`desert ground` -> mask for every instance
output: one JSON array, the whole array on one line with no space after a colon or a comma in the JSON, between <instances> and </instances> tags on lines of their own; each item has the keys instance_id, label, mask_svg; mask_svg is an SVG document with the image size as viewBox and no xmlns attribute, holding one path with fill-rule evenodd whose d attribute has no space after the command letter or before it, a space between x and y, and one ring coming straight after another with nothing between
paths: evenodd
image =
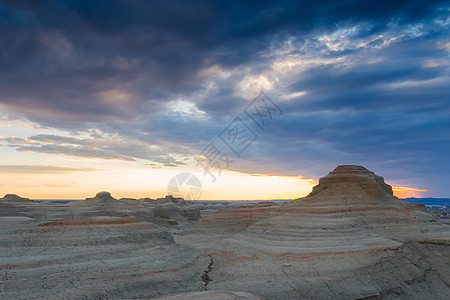
<instances>
[{"instance_id":1,"label":"desert ground","mask_svg":"<svg viewBox=\"0 0 450 300\"><path fill-rule=\"evenodd\" d=\"M190 202L170 196L159 199L116 199L107 192L100 192L95 197L80 201L63 203L37 202L14 195L7 195L0 200L0 299L450 299L450 226L436 219L423 205L404 202L393 196L392 189L381 177L363 167L346 165L338 167L322 179L309 196L285 203L265 202L249 205L241 203Z\"/></svg>"}]
</instances>

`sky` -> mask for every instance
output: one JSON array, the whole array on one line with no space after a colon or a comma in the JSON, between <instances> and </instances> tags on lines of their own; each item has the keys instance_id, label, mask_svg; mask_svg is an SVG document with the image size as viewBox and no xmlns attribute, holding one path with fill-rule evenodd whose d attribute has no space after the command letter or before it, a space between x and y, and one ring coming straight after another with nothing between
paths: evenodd
<instances>
[{"instance_id":1,"label":"sky","mask_svg":"<svg viewBox=\"0 0 450 300\"><path fill-rule=\"evenodd\" d=\"M179 187L179 194L209 199L291 199L307 195L318 179L342 164L362 165L386 179L399 197L450 197L450 72L449 4L445 1L320 1L187 1L63 0L43 1L0 0L0 194L13 193L36 199L83 199L105 189L117 197L161 197Z\"/></svg>"}]
</instances>

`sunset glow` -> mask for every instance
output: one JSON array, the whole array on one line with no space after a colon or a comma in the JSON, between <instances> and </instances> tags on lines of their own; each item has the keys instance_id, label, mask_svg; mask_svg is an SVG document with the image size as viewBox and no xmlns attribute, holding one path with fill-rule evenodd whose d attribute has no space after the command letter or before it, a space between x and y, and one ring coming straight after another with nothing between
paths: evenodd
<instances>
[{"instance_id":1,"label":"sunset glow","mask_svg":"<svg viewBox=\"0 0 450 300\"><path fill-rule=\"evenodd\" d=\"M402 197L447 197L450 193L448 183L450 131L448 119L450 87L450 45L448 33L448 5L443 3L389 6L380 3L367 8L364 2L347 7L345 2L324 5L320 12L307 5L279 2L254 4L201 2L195 10L187 2L169 6L163 2L84 2L63 0L60 4L7 1L0 5L0 194L13 193L33 198L86 198L101 190L108 190L117 197L159 197L165 195L171 178L185 171L196 175L203 184L202 199L266 199L297 198L307 195L318 179L340 164L363 165L393 183L395 195ZM211 170L199 165L198 158L210 165ZM209 171L220 176L217 180L208 175ZM217 152L205 156L208 147Z\"/></svg>"},{"instance_id":2,"label":"sunset glow","mask_svg":"<svg viewBox=\"0 0 450 300\"><path fill-rule=\"evenodd\" d=\"M421 189L406 187L399 187L393 186L392 188L395 196L399 197L400 198L421 197L425 191L426 192L428 191L426 190Z\"/></svg>"}]
</instances>

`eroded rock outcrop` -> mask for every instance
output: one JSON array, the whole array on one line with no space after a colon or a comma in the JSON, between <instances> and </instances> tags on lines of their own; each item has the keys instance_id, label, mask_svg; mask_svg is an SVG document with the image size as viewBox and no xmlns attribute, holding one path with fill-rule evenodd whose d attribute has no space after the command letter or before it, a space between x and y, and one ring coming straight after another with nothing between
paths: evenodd
<instances>
[{"instance_id":1,"label":"eroded rock outcrop","mask_svg":"<svg viewBox=\"0 0 450 300\"><path fill-rule=\"evenodd\" d=\"M174 220L174 221L186 219L190 221L195 221L200 219L201 217L200 209L198 207L194 207L190 205L187 205L183 198L175 198L171 195L168 195L164 198L156 198L156 205L153 209L153 213L155 217L161 217L159 218ZM172 224L176 224L173 221Z\"/></svg>"},{"instance_id":2,"label":"eroded rock outcrop","mask_svg":"<svg viewBox=\"0 0 450 300\"><path fill-rule=\"evenodd\" d=\"M118 200L113 197L112 197L110 193L105 191L104 191L97 193L95 197L91 198L86 198L85 201L97 203L116 203L117 201Z\"/></svg>"},{"instance_id":3,"label":"eroded rock outcrop","mask_svg":"<svg viewBox=\"0 0 450 300\"><path fill-rule=\"evenodd\" d=\"M200 210L196 207L189 207L183 206L181 207L173 203L168 203L164 204L156 205L153 209L154 216L166 219L170 219L179 220L187 219L191 221L195 221L201 218Z\"/></svg>"},{"instance_id":4,"label":"eroded rock outcrop","mask_svg":"<svg viewBox=\"0 0 450 300\"><path fill-rule=\"evenodd\" d=\"M0 198L0 201L9 202L33 202L33 200L31 200L28 198L24 198L19 196L15 194L7 194L2 198Z\"/></svg>"},{"instance_id":5,"label":"eroded rock outcrop","mask_svg":"<svg viewBox=\"0 0 450 300\"><path fill-rule=\"evenodd\" d=\"M146 197L144 198L140 198L136 200L138 201L148 203L152 203L152 204L156 203L156 199L148 198L150 197Z\"/></svg>"},{"instance_id":6,"label":"eroded rock outcrop","mask_svg":"<svg viewBox=\"0 0 450 300\"><path fill-rule=\"evenodd\" d=\"M315 186L309 196L348 196L352 195L357 197L380 198L392 198L393 194L392 187L384 182L384 178L372 172L361 166L351 165L339 165L334 171L330 172L328 176L323 177L319 179L319 184Z\"/></svg>"},{"instance_id":7,"label":"eroded rock outcrop","mask_svg":"<svg viewBox=\"0 0 450 300\"><path fill-rule=\"evenodd\" d=\"M173 203L177 205L183 205L185 204L185 200L182 198L173 197L172 195L168 195L164 198L157 198L156 201L157 204L164 204Z\"/></svg>"},{"instance_id":8,"label":"eroded rock outcrop","mask_svg":"<svg viewBox=\"0 0 450 300\"><path fill-rule=\"evenodd\" d=\"M108 193L99 193L93 201L81 201L65 204L46 204L2 202L0 213L0 271L0 299L59 299L63 297L75 299L146 299L163 295L168 299L254 299L267 299L447 299L450 284L449 227L435 220L422 205L403 202L392 195L392 191L382 178L360 166L340 166L324 177L310 195L285 204L265 203L239 208L239 205L219 205L219 212L211 214L180 234L180 230L193 223L189 219L196 219L199 204L181 203L166 196L160 205L150 201L117 201Z\"/></svg>"},{"instance_id":9,"label":"eroded rock outcrop","mask_svg":"<svg viewBox=\"0 0 450 300\"><path fill-rule=\"evenodd\" d=\"M170 234L152 224L136 218L122 217L94 216L40 223L38 226L18 220L9 221L8 231L4 231L0 236L1 269L0 288L0 299L147 299L164 294L201 290L204 286L201 277L210 260L208 256L198 250L185 246L177 245Z\"/></svg>"},{"instance_id":10,"label":"eroded rock outcrop","mask_svg":"<svg viewBox=\"0 0 450 300\"><path fill-rule=\"evenodd\" d=\"M176 238L178 242L200 248L209 254L214 262L213 267L208 273L209 279L208 288L251 292L262 296L266 299L366 299L386 296L405 299L445 299L450 292L450 227L440 223L421 205L404 202L393 196L391 187L380 177L360 166L339 166L327 176L320 179L319 183L308 196L283 205L264 207L257 206L221 211L203 218L199 223Z\"/></svg>"}]
</instances>

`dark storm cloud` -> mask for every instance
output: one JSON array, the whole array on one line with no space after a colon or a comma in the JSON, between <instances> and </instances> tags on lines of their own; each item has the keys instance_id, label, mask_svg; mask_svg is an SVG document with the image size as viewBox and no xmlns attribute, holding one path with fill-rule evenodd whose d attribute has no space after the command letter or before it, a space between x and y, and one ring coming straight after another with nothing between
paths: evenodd
<instances>
[{"instance_id":1,"label":"dark storm cloud","mask_svg":"<svg viewBox=\"0 0 450 300\"><path fill-rule=\"evenodd\" d=\"M312 3L293 1L277 2L253 1L78 1L3 1L0 7L1 70L9 75L1 77L0 83L2 91L1 101L22 110L26 107L63 114L63 119L83 119L103 121L106 116L128 119L141 112L142 103L152 103L156 111L160 108L160 101L167 101L174 92L191 93L199 89L197 74L200 69L217 63L226 67L241 66L247 62L259 59L258 54L268 47L271 41L290 34L303 35L312 31L334 30L340 24L367 21L372 24L372 31L393 19L400 23L408 23L428 17L434 13L438 5L432 1L399 1L394 3L355 1L346 2L326 1ZM108 105L99 100L98 92L119 87L133 93L133 105L124 108Z\"/></svg>"},{"instance_id":2,"label":"dark storm cloud","mask_svg":"<svg viewBox=\"0 0 450 300\"><path fill-rule=\"evenodd\" d=\"M447 153L450 143L449 94L450 96L448 65L422 67L430 57L445 58L446 54L431 56L426 53L412 61L403 60L401 53L391 53L386 61L368 65L361 63L349 68L337 68L333 65L324 68L320 71L314 70L290 87L295 91L304 89L308 92L296 101L285 103L283 107L287 113L269 133L266 142L273 145L269 154L263 148L257 156L272 157L274 162L279 161L285 163L287 169L300 171L311 169L313 173L303 172L308 176L318 176L317 171L322 169L322 176L338 163L362 164L393 180L402 180L420 185L433 187L437 194L436 182L448 177L447 171L450 166ZM440 195L444 195L445 185L441 184ZM417 51L416 47L409 45L408 51Z\"/></svg>"},{"instance_id":3,"label":"dark storm cloud","mask_svg":"<svg viewBox=\"0 0 450 300\"><path fill-rule=\"evenodd\" d=\"M246 105L256 93L242 87L243 83L266 79L272 84L265 87L270 95L294 96L279 100L285 113L246 153L248 163L256 162L259 173L270 173L270 166L275 164L290 174L301 173L307 176L320 176L338 163L360 163L387 173L392 178L415 178L431 172L444 174L441 168L450 164L444 153L449 146L449 63L448 4L443 1L138 1L0 1L0 103L7 109L45 126L90 134L89 138L38 135L23 141L3 138L3 142L20 150L112 159L148 159L170 166L183 164L171 154L192 155L218 134ZM302 63L274 72L274 64L294 57ZM111 143L108 135L127 139L128 144ZM156 150L151 145L160 145L162 149ZM242 165L242 171L252 168Z\"/></svg>"},{"instance_id":4,"label":"dark storm cloud","mask_svg":"<svg viewBox=\"0 0 450 300\"><path fill-rule=\"evenodd\" d=\"M353 54L352 57L361 59L359 63L345 68L338 64L334 64L312 68L288 89L295 91L302 90L308 90L308 96L305 101L300 101L287 105L287 110L302 111L325 109L337 109L350 108L360 110L382 107L402 107L407 110L424 110L433 109L437 110L448 109L448 96L450 92L450 87L444 83L439 84L419 85L422 83L450 75L447 65L424 66L429 58L438 58L447 59L448 50L433 50L425 51L420 49L420 45L436 43L439 39L432 38L430 39L410 41L393 46L377 57L381 61L373 63L368 61L372 57L372 51L362 50L358 53ZM417 82L417 85L411 84L400 85L409 82ZM391 87L396 84L400 86Z\"/></svg>"}]
</instances>

